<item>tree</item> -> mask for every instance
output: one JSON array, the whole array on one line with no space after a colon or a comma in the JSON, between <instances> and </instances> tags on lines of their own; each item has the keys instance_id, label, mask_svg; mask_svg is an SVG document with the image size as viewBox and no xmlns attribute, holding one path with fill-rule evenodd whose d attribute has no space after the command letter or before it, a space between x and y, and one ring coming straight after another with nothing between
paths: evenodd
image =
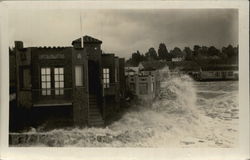
<instances>
[{"instance_id":1,"label":"tree","mask_svg":"<svg viewBox=\"0 0 250 160\"><path fill-rule=\"evenodd\" d=\"M208 55L209 57L218 56L220 55L220 51L215 47L214 46L210 46L208 49Z\"/></svg>"},{"instance_id":2,"label":"tree","mask_svg":"<svg viewBox=\"0 0 250 160\"><path fill-rule=\"evenodd\" d=\"M184 55L180 48L176 47L174 49L170 51L171 57L172 58L180 57L184 57Z\"/></svg>"},{"instance_id":3,"label":"tree","mask_svg":"<svg viewBox=\"0 0 250 160\"><path fill-rule=\"evenodd\" d=\"M142 60L140 52L137 50L137 52L133 53L132 54L132 59L131 62L132 60L132 65L137 66Z\"/></svg>"},{"instance_id":4,"label":"tree","mask_svg":"<svg viewBox=\"0 0 250 160\"><path fill-rule=\"evenodd\" d=\"M148 60L156 60L157 58L157 53L153 47L151 47L145 55Z\"/></svg>"},{"instance_id":5,"label":"tree","mask_svg":"<svg viewBox=\"0 0 250 160\"><path fill-rule=\"evenodd\" d=\"M158 55L159 59L166 60L167 59L167 55L169 54L165 44L164 43L160 43L158 51Z\"/></svg>"},{"instance_id":6,"label":"tree","mask_svg":"<svg viewBox=\"0 0 250 160\"><path fill-rule=\"evenodd\" d=\"M203 45L200 49L200 55L205 58L208 57L208 47L204 46Z\"/></svg>"},{"instance_id":7,"label":"tree","mask_svg":"<svg viewBox=\"0 0 250 160\"><path fill-rule=\"evenodd\" d=\"M228 58L232 58L232 57L236 56L235 50L234 49L232 45L228 45L225 49L226 50L224 50L226 54L228 57Z\"/></svg>"},{"instance_id":8,"label":"tree","mask_svg":"<svg viewBox=\"0 0 250 160\"><path fill-rule=\"evenodd\" d=\"M194 45L193 50L193 56L196 57L200 54L201 48L199 45Z\"/></svg>"},{"instance_id":9,"label":"tree","mask_svg":"<svg viewBox=\"0 0 250 160\"><path fill-rule=\"evenodd\" d=\"M183 52L185 55L185 60L190 61L188 60L192 60L192 51L189 47L185 47L183 51Z\"/></svg>"}]
</instances>

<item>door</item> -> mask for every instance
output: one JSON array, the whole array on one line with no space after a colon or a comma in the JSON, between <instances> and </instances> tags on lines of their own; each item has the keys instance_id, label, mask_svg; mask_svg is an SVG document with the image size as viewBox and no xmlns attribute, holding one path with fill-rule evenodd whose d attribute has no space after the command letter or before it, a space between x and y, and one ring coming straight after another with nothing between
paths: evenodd
<instances>
[{"instance_id":1,"label":"door","mask_svg":"<svg viewBox=\"0 0 250 160\"><path fill-rule=\"evenodd\" d=\"M89 60L88 65L88 73L89 79L88 77L89 85L89 93L92 94L97 95L95 96L100 96L101 90L100 80L99 73L100 72L99 69L99 64L96 62Z\"/></svg>"}]
</instances>

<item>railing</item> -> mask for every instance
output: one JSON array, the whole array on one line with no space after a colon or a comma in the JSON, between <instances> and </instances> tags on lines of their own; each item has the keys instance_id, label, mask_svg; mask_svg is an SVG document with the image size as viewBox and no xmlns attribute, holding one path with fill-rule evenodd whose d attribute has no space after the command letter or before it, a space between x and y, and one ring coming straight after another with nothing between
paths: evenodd
<instances>
[{"instance_id":1,"label":"railing","mask_svg":"<svg viewBox=\"0 0 250 160\"><path fill-rule=\"evenodd\" d=\"M109 86L105 88L104 89L104 95L114 95L118 93L119 91L119 82L115 83L109 83Z\"/></svg>"}]
</instances>

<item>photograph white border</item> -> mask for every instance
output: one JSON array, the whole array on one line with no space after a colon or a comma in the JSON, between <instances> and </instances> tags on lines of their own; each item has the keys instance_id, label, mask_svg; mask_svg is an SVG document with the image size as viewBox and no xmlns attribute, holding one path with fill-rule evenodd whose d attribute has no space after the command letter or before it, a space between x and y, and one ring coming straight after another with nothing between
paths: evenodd
<instances>
[{"instance_id":1,"label":"photograph white border","mask_svg":"<svg viewBox=\"0 0 250 160\"><path fill-rule=\"evenodd\" d=\"M22 1L0 2L0 63L1 67L0 78L1 97L0 120L0 139L1 147L0 158L5 160L9 159L13 160L42 159L40 160L61 159L61 160L68 159L86 159L90 160L113 159L117 160L122 159L130 160L145 159L175 159L188 160L193 159L212 160L216 159L221 160L243 160L250 158L249 155L249 1L195 1L190 2L184 1L59 1ZM9 107L9 64L8 49L9 45L8 36L8 10L11 9L92 9L185 9L220 8L234 8L239 10L239 51L240 55L239 60L239 123L240 132L239 133L239 147L235 148L81 148L75 147L71 148L65 147L8 147L8 141Z\"/></svg>"}]
</instances>

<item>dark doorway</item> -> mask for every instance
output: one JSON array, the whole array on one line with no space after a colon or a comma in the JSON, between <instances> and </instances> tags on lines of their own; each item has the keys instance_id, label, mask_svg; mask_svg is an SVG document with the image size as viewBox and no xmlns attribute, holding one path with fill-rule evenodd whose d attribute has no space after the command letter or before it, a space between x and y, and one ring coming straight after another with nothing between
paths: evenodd
<instances>
[{"instance_id":1,"label":"dark doorway","mask_svg":"<svg viewBox=\"0 0 250 160\"><path fill-rule=\"evenodd\" d=\"M98 63L91 60L89 60L88 65L88 69L89 85L89 93L96 96L100 96L101 90L100 80L99 73L100 75L99 65Z\"/></svg>"}]
</instances>

